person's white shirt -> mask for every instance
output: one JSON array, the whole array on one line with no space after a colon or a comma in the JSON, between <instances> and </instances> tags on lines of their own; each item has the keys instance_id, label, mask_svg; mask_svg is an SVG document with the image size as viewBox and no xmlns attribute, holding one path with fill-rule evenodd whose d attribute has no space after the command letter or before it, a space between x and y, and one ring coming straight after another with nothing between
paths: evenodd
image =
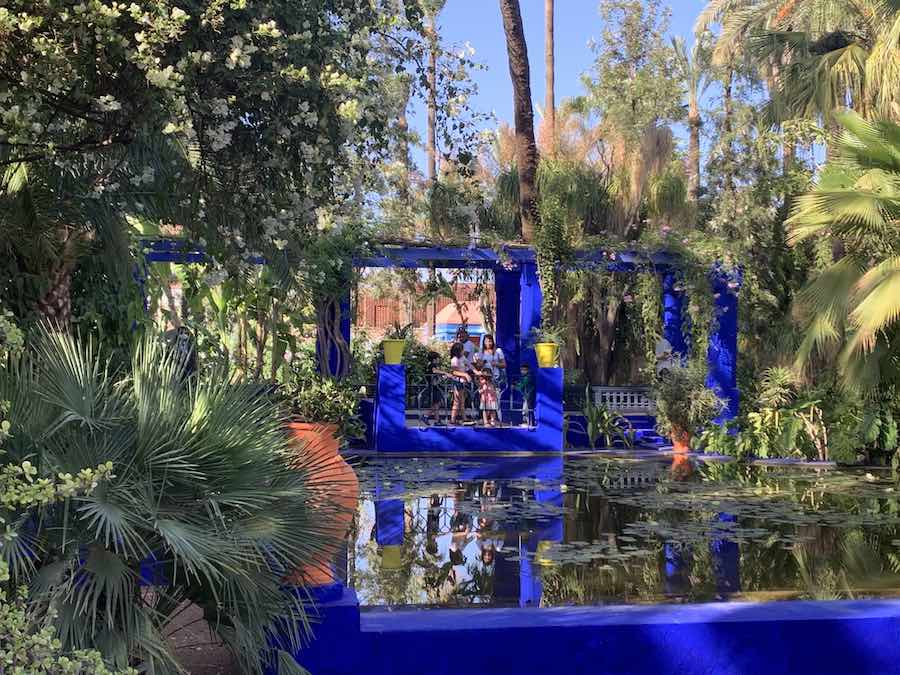
<instances>
[{"instance_id":1,"label":"person's white shirt","mask_svg":"<svg viewBox=\"0 0 900 675\"><path fill-rule=\"evenodd\" d=\"M451 357L451 370L466 373L471 369L471 365L465 356L460 357ZM454 375L454 378L461 381L463 380L462 376Z\"/></svg>"},{"instance_id":2,"label":"person's white shirt","mask_svg":"<svg viewBox=\"0 0 900 675\"><path fill-rule=\"evenodd\" d=\"M501 348L496 347L493 352L480 351L475 355L476 360L481 361L486 367L490 368L495 379L499 378L501 374L498 363L505 362L505 356Z\"/></svg>"},{"instance_id":3,"label":"person's white shirt","mask_svg":"<svg viewBox=\"0 0 900 675\"><path fill-rule=\"evenodd\" d=\"M463 343L464 356L469 366L467 370L471 368L474 364L475 356L476 352L475 345L471 341L467 339Z\"/></svg>"}]
</instances>

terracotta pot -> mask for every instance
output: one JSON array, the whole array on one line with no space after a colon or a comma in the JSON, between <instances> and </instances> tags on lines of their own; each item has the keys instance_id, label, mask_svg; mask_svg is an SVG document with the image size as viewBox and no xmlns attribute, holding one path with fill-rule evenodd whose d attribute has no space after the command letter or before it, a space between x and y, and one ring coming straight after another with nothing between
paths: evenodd
<instances>
[{"instance_id":1,"label":"terracotta pot","mask_svg":"<svg viewBox=\"0 0 900 675\"><path fill-rule=\"evenodd\" d=\"M678 429L673 429L670 436L673 444L673 452L671 472L674 480L685 480L693 474L693 466L689 456L691 436L690 432Z\"/></svg>"},{"instance_id":2,"label":"terracotta pot","mask_svg":"<svg viewBox=\"0 0 900 675\"><path fill-rule=\"evenodd\" d=\"M673 428L670 435L674 452L679 453L686 453L690 452L691 433L685 430Z\"/></svg>"},{"instance_id":3,"label":"terracotta pot","mask_svg":"<svg viewBox=\"0 0 900 675\"><path fill-rule=\"evenodd\" d=\"M321 512L328 541L310 560L292 573L288 578L292 583L310 586L319 586L334 583L335 579L332 564L340 547L348 532L358 505L359 483L355 472L339 454L340 444L337 425L308 423L289 423L288 428L297 452L296 461L297 466L308 472L313 496L310 503Z\"/></svg>"}]
</instances>

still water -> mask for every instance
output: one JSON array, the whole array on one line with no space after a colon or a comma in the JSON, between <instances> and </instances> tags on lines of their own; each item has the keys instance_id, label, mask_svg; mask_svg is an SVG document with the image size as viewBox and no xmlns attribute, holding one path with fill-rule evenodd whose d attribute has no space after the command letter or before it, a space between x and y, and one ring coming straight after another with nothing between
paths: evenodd
<instances>
[{"instance_id":1,"label":"still water","mask_svg":"<svg viewBox=\"0 0 900 675\"><path fill-rule=\"evenodd\" d=\"M889 472L691 462L657 456L571 455L544 457L502 457L482 460L435 458L360 458L354 464L361 483L361 499L348 550L348 583L356 589L362 606L436 606L444 607L531 606L755 600L900 597L900 516L894 479Z\"/></svg>"}]
</instances>

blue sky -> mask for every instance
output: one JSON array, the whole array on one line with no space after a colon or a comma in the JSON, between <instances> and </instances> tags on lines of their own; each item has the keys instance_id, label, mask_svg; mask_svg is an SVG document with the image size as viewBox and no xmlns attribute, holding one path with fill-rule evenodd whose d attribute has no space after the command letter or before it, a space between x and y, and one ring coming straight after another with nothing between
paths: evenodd
<instances>
[{"instance_id":1,"label":"blue sky","mask_svg":"<svg viewBox=\"0 0 900 675\"><path fill-rule=\"evenodd\" d=\"M476 109L495 112L498 122L512 122L512 89L509 76L505 40L498 0L449 0L439 18L440 32L447 45L460 45L468 41L476 50L475 59L485 64L488 70L475 72L480 94L473 102ZM556 0L555 18L556 78L556 101L583 93L580 76L589 69L593 61L593 54L587 43L593 38L599 40L603 26L599 16L597 0ZM531 85L536 117L544 102L544 0L520 0L531 69ZM705 0L671 0L669 4L672 10L671 34L683 36L690 41L695 20L705 4ZM424 139L425 115L419 103L414 109L411 122ZM422 153L417 151L415 160L422 167Z\"/></svg>"}]
</instances>

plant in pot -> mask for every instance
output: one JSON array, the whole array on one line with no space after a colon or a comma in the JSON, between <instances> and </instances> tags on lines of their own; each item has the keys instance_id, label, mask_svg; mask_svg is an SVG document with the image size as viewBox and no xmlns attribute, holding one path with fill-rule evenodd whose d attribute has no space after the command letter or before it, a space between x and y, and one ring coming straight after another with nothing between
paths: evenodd
<instances>
[{"instance_id":1,"label":"plant in pot","mask_svg":"<svg viewBox=\"0 0 900 675\"><path fill-rule=\"evenodd\" d=\"M407 342L414 336L415 326L411 323L404 325L395 322L386 333L382 343L384 356L384 363L390 365L399 365L402 361L403 355Z\"/></svg>"},{"instance_id":2,"label":"plant in pot","mask_svg":"<svg viewBox=\"0 0 900 675\"><path fill-rule=\"evenodd\" d=\"M533 328L530 334L530 343L533 347L535 351L539 367L544 368L550 368L555 367L558 363L559 354L564 341L564 334L565 329L561 326L550 324L545 324L540 327Z\"/></svg>"},{"instance_id":3,"label":"plant in pot","mask_svg":"<svg viewBox=\"0 0 900 675\"><path fill-rule=\"evenodd\" d=\"M337 552L336 544L349 529L359 496L359 482L353 469L342 457L339 451L342 440L361 437L365 431L357 412L359 395L352 381L323 378L319 373L305 371L295 377L290 393L292 420L288 425L298 465L311 464L318 468L317 475L312 478L315 497L340 507L328 524L335 537L311 556L309 561L290 575L291 582L314 586L327 586L336 578L331 566Z\"/></svg>"},{"instance_id":4,"label":"plant in pot","mask_svg":"<svg viewBox=\"0 0 900 675\"><path fill-rule=\"evenodd\" d=\"M343 440L359 438L364 434L364 428L358 414L359 395L352 383L323 377L314 371L295 373L289 392L291 411L291 419L290 428L295 437L301 438L308 443L322 444L326 443L336 451Z\"/></svg>"},{"instance_id":5,"label":"plant in pot","mask_svg":"<svg viewBox=\"0 0 900 675\"><path fill-rule=\"evenodd\" d=\"M725 405L721 398L705 384L706 372L695 364L667 368L655 376L653 386L657 410L657 427L660 433L670 437L675 453L685 453L689 450L692 436L695 430L709 424L723 409Z\"/></svg>"}]
</instances>

